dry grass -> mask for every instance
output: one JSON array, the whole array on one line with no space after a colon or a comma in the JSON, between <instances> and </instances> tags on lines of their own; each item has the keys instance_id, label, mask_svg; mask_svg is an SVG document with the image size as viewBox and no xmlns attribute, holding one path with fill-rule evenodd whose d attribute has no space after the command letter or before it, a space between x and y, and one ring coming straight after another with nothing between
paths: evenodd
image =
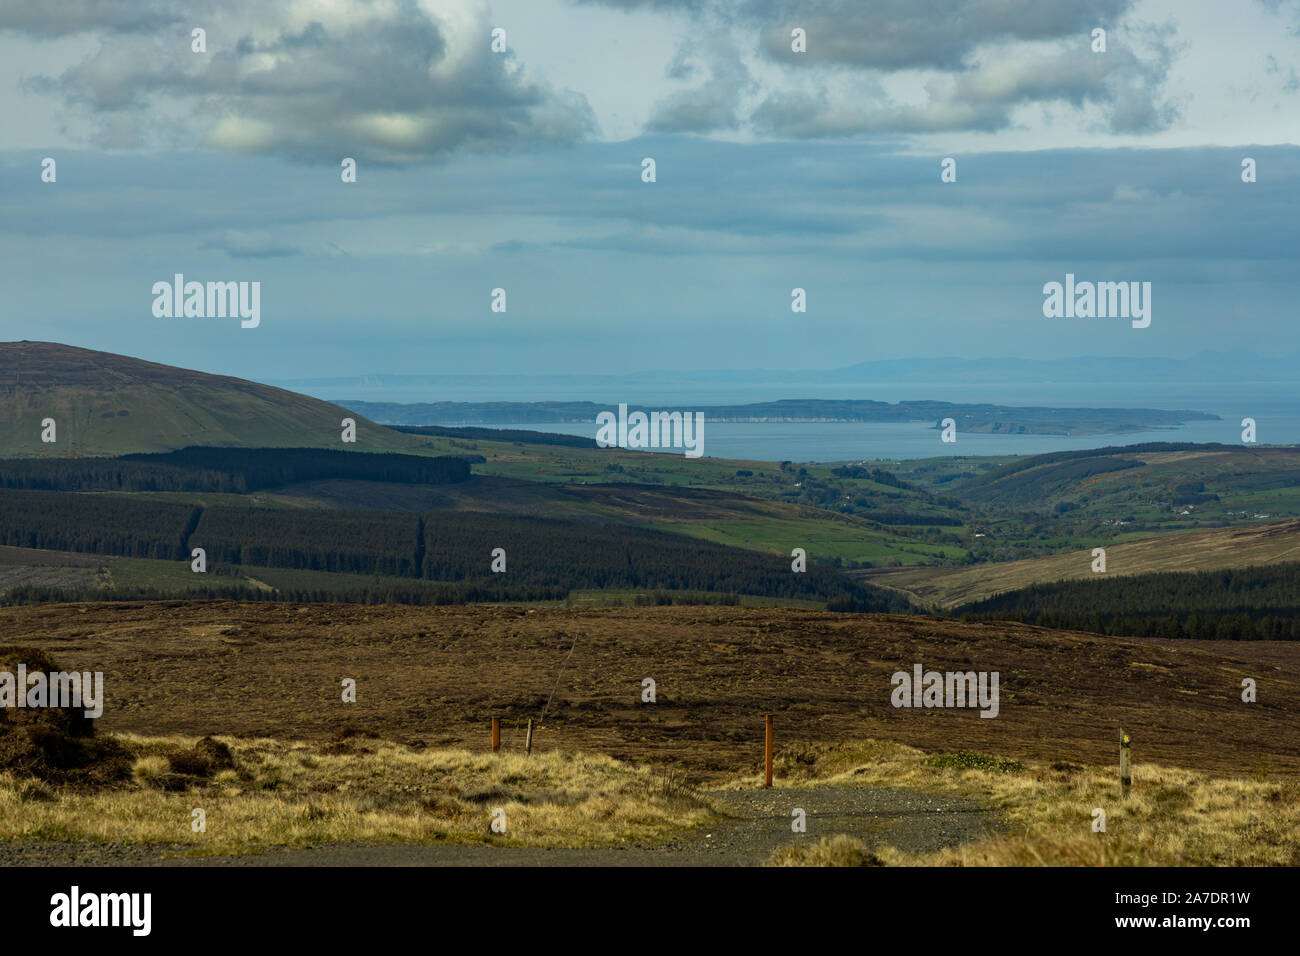
<instances>
[{"instance_id":1,"label":"dry grass","mask_svg":"<svg viewBox=\"0 0 1300 956\"><path fill-rule=\"evenodd\" d=\"M790 844L779 848L771 858L770 865L777 866L857 867L883 865L880 859L867 848L860 840L843 834L824 837L814 845Z\"/></svg>"},{"instance_id":2,"label":"dry grass","mask_svg":"<svg viewBox=\"0 0 1300 956\"><path fill-rule=\"evenodd\" d=\"M134 760L131 778L106 787L61 787L13 773L0 773L0 840L172 844L200 854L230 854L270 847L334 843L413 844L439 843L595 847L664 840L686 828L718 822L708 801L677 771L634 768L606 757L551 752L530 757L413 747L372 738L352 737L329 743L124 736L121 741ZM785 866L940 865L1124 865L1300 865L1300 785L1290 779L1224 778L1148 763L1135 764L1133 794L1122 798L1113 768L1009 760L972 753L933 755L892 742L863 741L841 745L788 745L780 751L776 779L784 786L897 787L962 796L981 802L1005 820L1005 829L983 841L927 854L907 854L887 845L873 849L846 835L778 849L770 862ZM491 834L489 822L498 807L506 813L507 832ZM1092 832L1093 808L1106 810L1107 833ZM193 833L191 810L206 811L207 832ZM759 778L731 780L729 788L756 787Z\"/></svg>"},{"instance_id":3,"label":"dry grass","mask_svg":"<svg viewBox=\"0 0 1300 956\"><path fill-rule=\"evenodd\" d=\"M456 750L417 749L376 739L353 739L323 745L261 739L224 741L231 749L236 766L203 776L176 771L196 749L193 738L124 736L123 741L136 755L132 779L115 788L94 790L59 789L11 774L0 774L0 839L19 841L70 841L187 844L202 853L237 853L269 846L299 846L335 842L410 844L440 842L543 846L604 846L656 838L714 819L709 805L677 777L629 767L609 758L576 754L497 755ZM506 833L490 833L490 818L498 807L506 812ZM206 811L206 833L191 832L192 809Z\"/></svg>"},{"instance_id":4,"label":"dry grass","mask_svg":"<svg viewBox=\"0 0 1300 956\"><path fill-rule=\"evenodd\" d=\"M898 744L870 741L838 747L792 748L776 771L783 786L804 783L905 787L972 797L995 809L1007 822L1006 830L983 841L928 854L905 854L887 846L875 851L885 865L1030 866L1112 866L1183 865L1216 866L1300 865L1300 785L1291 779L1217 777L1155 764L1135 764L1130 797L1122 798L1115 768L1091 768L1065 762L1024 764L976 754L932 756ZM772 858L775 865L843 865L858 852L865 861L871 855L842 841L830 847L783 848ZM1092 832L1094 808L1106 811L1106 832ZM753 779L735 785L753 785Z\"/></svg>"}]
</instances>

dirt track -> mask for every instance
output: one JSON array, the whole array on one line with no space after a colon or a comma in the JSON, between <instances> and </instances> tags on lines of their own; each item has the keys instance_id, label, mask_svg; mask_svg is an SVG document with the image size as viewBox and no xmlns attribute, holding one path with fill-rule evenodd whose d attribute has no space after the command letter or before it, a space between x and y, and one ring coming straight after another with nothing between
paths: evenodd
<instances>
[{"instance_id":1,"label":"dirt track","mask_svg":"<svg viewBox=\"0 0 1300 956\"><path fill-rule=\"evenodd\" d=\"M834 787L715 792L711 795L728 816L725 821L664 844L611 849L553 849L514 847L434 845L414 846L329 845L302 849L279 849L257 854L225 857L186 856L188 848L54 843L0 845L0 866L670 866L743 866L764 864L778 846L793 842L815 842L822 837L842 833L852 835L871 847L886 843L908 852L922 852L973 840L997 827L994 817L969 801L909 791ZM797 835L791 831L791 811L796 807L806 811L807 833Z\"/></svg>"},{"instance_id":2,"label":"dirt track","mask_svg":"<svg viewBox=\"0 0 1300 956\"><path fill-rule=\"evenodd\" d=\"M105 671L104 730L329 739L348 727L407 742L486 748L490 715L502 714L505 748L521 749L526 717L538 718L555 692L537 735L537 747L600 752L640 764L677 765L699 781L759 772L764 712L776 714L778 774L808 744L876 736L935 751L973 750L1017 758L1113 764L1120 727L1134 735L1135 762L1159 761L1211 772L1300 774L1300 644L1143 642L1015 625L968 624L932 618L729 607L557 608L300 605L219 601L32 606L0 609L3 642L45 647L63 668ZM890 675L916 663L927 669L997 671L1002 677L998 718L982 720L976 710L893 708ZM1258 704L1240 701L1242 677L1258 680ZM357 680L357 703L341 703L340 681ZM656 681L657 703L641 704L642 680Z\"/></svg>"}]
</instances>

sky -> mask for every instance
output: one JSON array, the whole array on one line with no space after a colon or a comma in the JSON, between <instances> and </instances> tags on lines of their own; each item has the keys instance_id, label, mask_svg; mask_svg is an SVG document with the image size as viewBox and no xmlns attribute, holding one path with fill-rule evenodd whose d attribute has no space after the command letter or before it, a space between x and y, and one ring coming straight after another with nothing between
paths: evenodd
<instances>
[{"instance_id":1,"label":"sky","mask_svg":"<svg viewBox=\"0 0 1300 956\"><path fill-rule=\"evenodd\" d=\"M1295 354L1300 166L1300 3L1295 0L966 0L508 0L305 0L301 2L128 0L0 1L0 338L55 341L262 381L367 374L614 374L652 369L832 368L877 359L932 357L1188 356L1208 351ZM1043 285L1076 281L1151 283L1151 325L1138 329L1122 318L1046 318ZM155 316L154 283L185 280L260 282L260 320ZM794 288L805 290L806 312L791 311ZM341 177L343 158L356 160L356 182ZM505 289L505 312L492 311L493 289ZM940 181L946 158L955 160L955 182ZM654 159L655 182L643 181L644 159ZM1244 159L1254 160L1255 182L1243 182ZM55 160L54 182L42 180L45 159Z\"/></svg>"}]
</instances>

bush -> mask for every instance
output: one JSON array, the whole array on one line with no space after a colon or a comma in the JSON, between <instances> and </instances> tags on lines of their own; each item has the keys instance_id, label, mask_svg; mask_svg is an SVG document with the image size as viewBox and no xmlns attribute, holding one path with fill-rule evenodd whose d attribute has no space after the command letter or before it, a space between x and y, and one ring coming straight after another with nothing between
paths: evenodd
<instances>
[{"instance_id":1,"label":"bush","mask_svg":"<svg viewBox=\"0 0 1300 956\"><path fill-rule=\"evenodd\" d=\"M176 752L166 758L172 772L195 777L208 777L217 771L235 769L233 754L228 746L209 736L198 741L193 748Z\"/></svg>"},{"instance_id":2,"label":"bush","mask_svg":"<svg viewBox=\"0 0 1300 956\"><path fill-rule=\"evenodd\" d=\"M937 755L926 760L926 765L937 768L946 768L962 770L980 770L999 773L1017 773L1025 769L1021 763L974 752L959 752L957 753Z\"/></svg>"}]
</instances>

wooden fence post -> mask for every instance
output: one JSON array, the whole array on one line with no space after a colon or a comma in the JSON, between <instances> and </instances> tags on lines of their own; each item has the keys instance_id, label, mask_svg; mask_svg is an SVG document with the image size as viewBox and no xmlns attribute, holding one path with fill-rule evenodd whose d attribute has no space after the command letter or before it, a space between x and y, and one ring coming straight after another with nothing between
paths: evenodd
<instances>
[{"instance_id":1,"label":"wooden fence post","mask_svg":"<svg viewBox=\"0 0 1300 956\"><path fill-rule=\"evenodd\" d=\"M1128 797L1131 785L1130 760L1130 736L1121 730L1120 765L1120 779L1123 796Z\"/></svg>"},{"instance_id":2,"label":"wooden fence post","mask_svg":"<svg viewBox=\"0 0 1300 956\"><path fill-rule=\"evenodd\" d=\"M527 725L525 746L526 754L531 755L533 732L533 719L529 717Z\"/></svg>"},{"instance_id":3,"label":"wooden fence post","mask_svg":"<svg viewBox=\"0 0 1300 956\"><path fill-rule=\"evenodd\" d=\"M764 787L771 787L773 780L773 715L767 714L765 718L765 780Z\"/></svg>"},{"instance_id":4,"label":"wooden fence post","mask_svg":"<svg viewBox=\"0 0 1300 956\"><path fill-rule=\"evenodd\" d=\"M491 748L493 752L497 752L500 747L500 716L493 716L491 719Z\"/></svg>"}]
</instances>

